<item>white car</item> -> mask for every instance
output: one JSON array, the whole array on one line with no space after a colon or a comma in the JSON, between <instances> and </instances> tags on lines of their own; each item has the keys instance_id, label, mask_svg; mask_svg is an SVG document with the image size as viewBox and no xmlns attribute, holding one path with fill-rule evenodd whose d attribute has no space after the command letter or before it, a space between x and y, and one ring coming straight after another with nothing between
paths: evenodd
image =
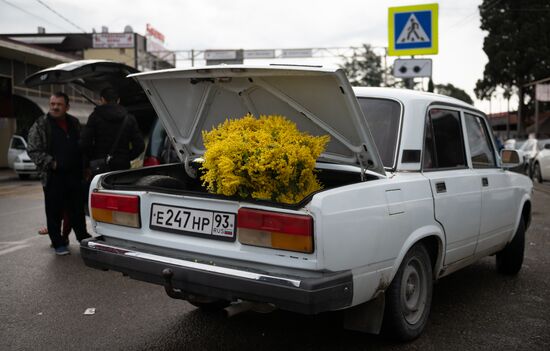
<instances>
[{"instance_id":1,"label":"white car","mask_svg":"<svg viewBox=\"0 0 550 351\"><path fill-rule=\"evenodd\" d=\"M224 307L229 315L249 309L266 311L275 308L307 314L346 309L345 328L375 333L385 331L397 339L410 340L419 336L428 321L434 281L493 253L500 273L517 274L523 264L525 232L531 221L531 179L504 169L520 164L516 150L503 150L499 158L485 115L468 104L449 97L403 89L373 88L352 88L342 69L277 65L262 67L241 65L169 70L131 75L143 86L180 157L181 163L104 174L94 177L90 190L91 223L99 237L81 242L81 254L87 266L118 271L135 279L163 285L168 295L207 309ZM210 194L204 189L197 175L204 150L201 133L224 121L228 117L248 114L280 114L296 122L300 129L315 135L330 135L331 140L317 161L317 176L325 187L294 205Z\"/></svg>"},{"instance_id":2,"label":"white car","mask_svg":"<svg viewBox=\"0 0 550 351\"><path fill-rule=\"evenodd\" d=\"M19 177L21 179L28 179L32 175L37 175L39 172L36 166L29 157L27 151L27 144L25 139L21 136L17 135L13 135L11 139L10 144L8 151L8 163L9 167L13 169Z\"/></svg>"},{"instance_id":3,"label":"white car","mask_svg":"<svg viewBox=\"0 0 550 351\"><path fill-rule=\"evenodd\" d=\"M539 142L539 150L534 160L533 165L532 174L534 179L540 183L546 180L550 180L550 139L546 139Z\"/></svg>"}]
</instances>

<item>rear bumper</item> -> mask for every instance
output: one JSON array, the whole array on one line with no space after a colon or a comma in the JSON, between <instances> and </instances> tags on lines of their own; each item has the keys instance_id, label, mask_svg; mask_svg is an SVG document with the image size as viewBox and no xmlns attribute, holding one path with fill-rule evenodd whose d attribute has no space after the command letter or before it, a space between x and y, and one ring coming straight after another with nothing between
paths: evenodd
<instances>
[{"instance_id":1,"label":"rear bumper","mask_svg":"<svg viewBox=\"0 0 550 351\"><path fill-rule=\"evenodd\" d=\"M351 305L353 294L352 275L350 271L321 273L311 276L311 272L301 272L297 270L290 274L276 274L264 269L260 270L244 266L245 262L239 261L232 264L223 263L216 257L193 259L166 249L141 245L125 241L114 241L99 237L81 241L81 255L86 265L94 268L118 271L135 279L165 286L170 286L185 293L233 301L238 299L275 304L278 308L305 314L314 314L326 311L341 309ZM172 272L168 283L162 272L167 269Z\"/></svg>"},{"instance_id":2,"label":"rear bumper","mask_svg":"<svg viewBox=\"0 0 550 351\"><path fill-rule=\"evenodd\" d=\"M18 174L35 174L39 173L38 169L34 163L16 162L13 166L14 171Z\"/></svg>"}]
</instances>

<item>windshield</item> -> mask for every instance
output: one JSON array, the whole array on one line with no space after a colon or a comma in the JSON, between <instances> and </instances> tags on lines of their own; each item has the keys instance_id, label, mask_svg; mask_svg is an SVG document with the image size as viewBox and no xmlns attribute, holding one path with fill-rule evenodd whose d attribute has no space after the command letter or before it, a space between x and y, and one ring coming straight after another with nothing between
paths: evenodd
<instances>
[{"instance_id":1,"label":"windshield","mask_svg":"<svg viewBox=\"0 0 550 351\"><path fill-rule=\"evenodd\" d=\"M392 100L372 98L358 98L359 103L363 112L367 120L368 126L372 135L384 167L390 168L394 167L395 156L397 144L397 139L399 135L399 128L401 113L401 107L399 103Z\"/></svg>"}]
</instances>

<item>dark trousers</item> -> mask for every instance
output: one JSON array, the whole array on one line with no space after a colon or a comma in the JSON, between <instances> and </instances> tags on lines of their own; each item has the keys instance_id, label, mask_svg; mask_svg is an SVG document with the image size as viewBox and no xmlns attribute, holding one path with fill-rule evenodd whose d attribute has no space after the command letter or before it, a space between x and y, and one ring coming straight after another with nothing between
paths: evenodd
<instances>
[{"instance_id":1,"label":"dark trousers","mask_svg":"<svg viewBox=\"0 0 550 351\"><path fill-rule=\"evenodd\" d=\"M90 236L87 232L84 213L83 202L82 184L79 176L68 174L60 174L54 173L49 178L46 187L44 187L45 203L48 231L52 244L55 248L66 245L61 235L61 222L64 210L68 212L69 221L73 229L78 241L82 240Z\"/></svg>"}]
</instances>

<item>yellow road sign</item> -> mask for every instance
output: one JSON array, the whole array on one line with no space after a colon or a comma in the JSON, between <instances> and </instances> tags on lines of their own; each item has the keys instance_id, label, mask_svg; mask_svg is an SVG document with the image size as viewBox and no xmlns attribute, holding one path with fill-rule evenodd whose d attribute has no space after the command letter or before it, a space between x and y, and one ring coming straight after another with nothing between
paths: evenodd
<instances>
[{"instance_id":1,"label":"yellow road sign","mask_svg":"<svg viewBox=\"0 0 550 351\"><path fill-rule=\"evenodd\" d=\"M388 53L391 56L438 54L438 3L431 4L397 7L392 7L388 9L388 40L389 38Z\"/></svg>"}]
</instances>

